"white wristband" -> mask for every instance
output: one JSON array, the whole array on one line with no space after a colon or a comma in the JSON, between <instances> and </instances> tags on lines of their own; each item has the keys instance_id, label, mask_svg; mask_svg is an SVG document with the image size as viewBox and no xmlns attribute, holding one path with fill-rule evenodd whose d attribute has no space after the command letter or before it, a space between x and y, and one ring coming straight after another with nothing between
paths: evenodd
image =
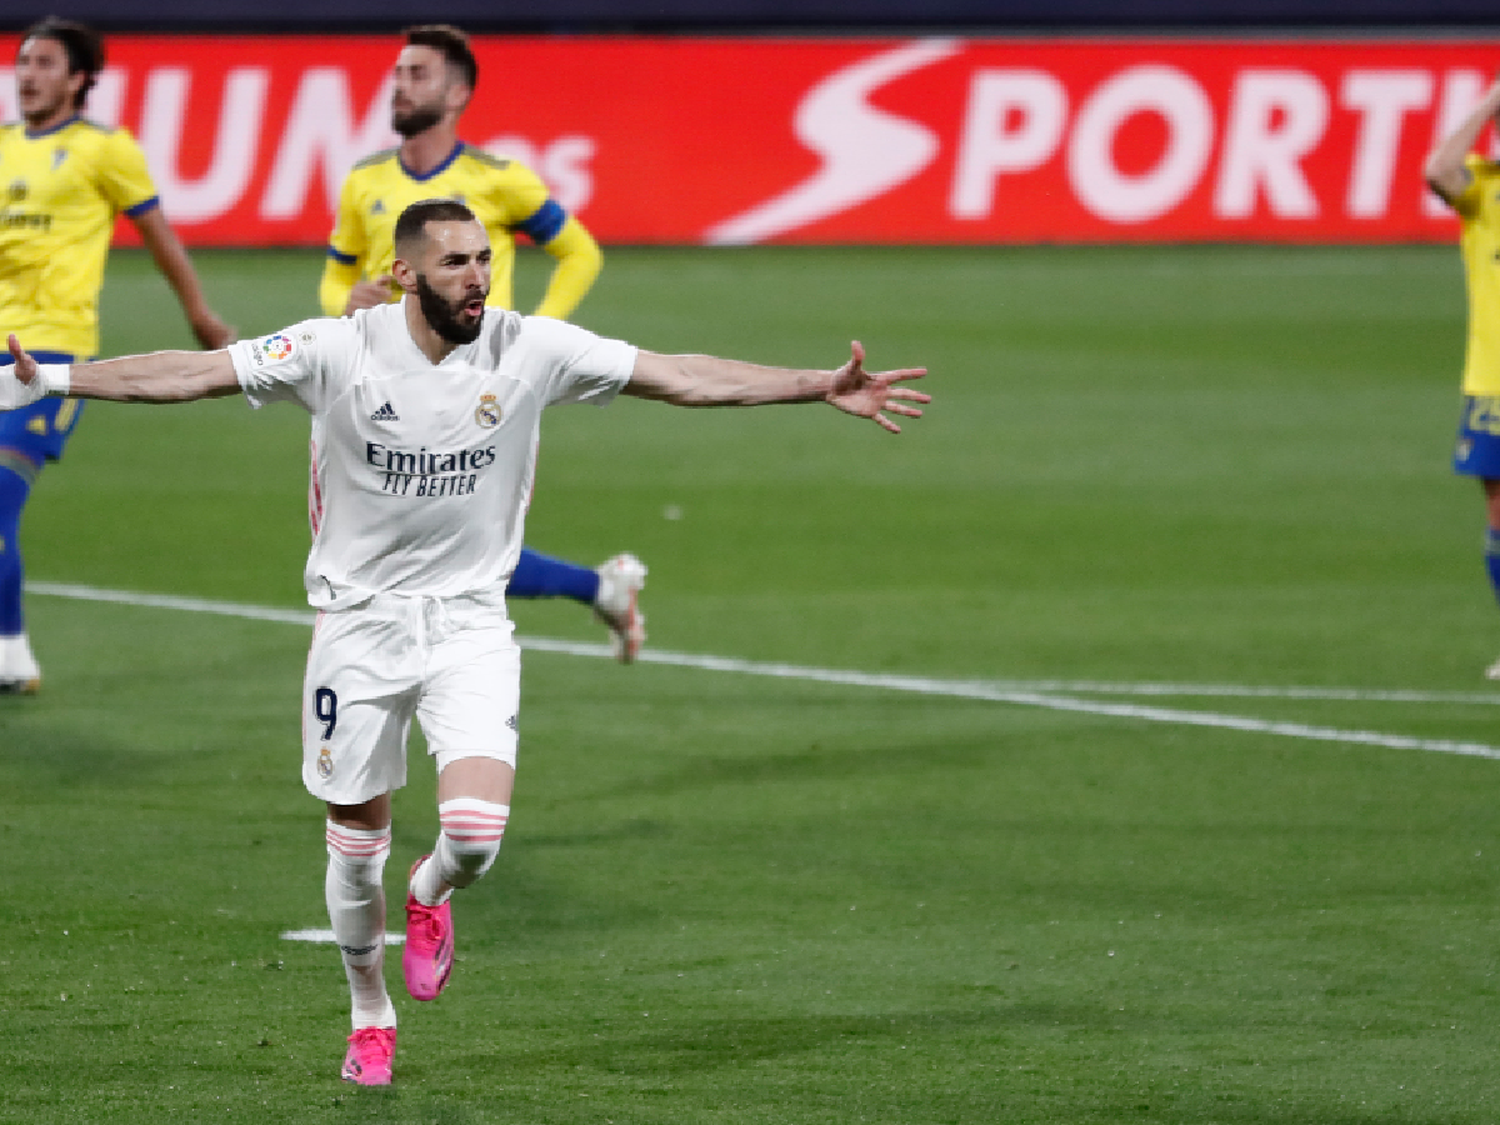
<instances>
[{"instance_id":1,"label":"white wristband","mask_svg":"<svg viewBox=\"0 0 1500 1125\"><path fill-rule=\"evenodd\" d=\"M43 395L65 396L69 393L71 382L70 364L52 363L39 363L37 378L43 389Z\"/></svg>"}]
</instances>

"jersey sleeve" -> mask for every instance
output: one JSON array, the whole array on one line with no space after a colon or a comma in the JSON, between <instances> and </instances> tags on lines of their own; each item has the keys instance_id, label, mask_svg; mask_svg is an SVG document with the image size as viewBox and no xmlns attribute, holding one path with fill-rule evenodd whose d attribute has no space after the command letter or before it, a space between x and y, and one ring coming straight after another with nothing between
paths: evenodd
<instances>
[{"instance_id":1,"label":"jersey sleeve","mask_svg":"<svg viewBox=\"0 0 1500 1125\"><path fill-rule=\"evenodd\" d=\"M357 173L352 173L345 178L341 188L334 228L329 237L328 256L330 260L344 266L354 266L362 269L369 253L368 239L358 201Z\"/></svg>"},{"instance_id":2,"label":"jersey sleeve","mask_svg":"<svg viewBox=\"0 0 1500 1125\"><path fill-rule=\"evenodd\" d=\"M310 413L316 413L323 399L330 356L335 348L338 320L321 319L305 321L266 336L235 342L228 349L241 389L253 407L258 408L273 402L290 402L301 406Z\"/></svg>"},{"instance_id":3,"label":"jersey sleeve","mask_svg":"<svg viewBox=\"0 0 1500 1125\"><path fill-rule=\"evenodd\" d=\"M1495 177L1495 165L1477 154L1470 154L1465 161L1465 167L1469 173L1468 182L1463 191L1447 201L1453 209L1461 218L1470 219L1477 215L1482 208L1486 185Z\"/></svg>"},{"instance_id":4,"label":"jersey sleeve","mask_svg":"<svg viewBox=\"0 0 1500 1125\"><path fill-rule=\"evenodd\" d=\"M343 315L355 285L360 279L362 270L359 265L344 262L330 250L325 262L318 289L320 305L325 316L334 317Z\"/></svg>"},{"instance_id":5,"label":"jersey sleeve","mask_svg":"<svg viewBox=\"0 0 1500 1125\"><path fill-rule=\"evenodd\" d=\"M157 205L158 197L142 150L127 130L119 128L109 133L104 143L100 165L98 171L100 193L116 211L135 217Z\"/></svg>"},{"instance_id":6,"label":"jersey sleeve","mask_svg":"<svg viewBox=\"0 0 1500 1125\"><path fill-rule=\"evenodd\" d=\"M633 373L637 348L623 341L600 336L566 322L540 317L526 317L523 323L523 335L539 355L545 382L538 390L544 405L586 402L605 406L626 384Z\"/></svg>"},{"instance_id":7,"label":"jersey sleeve","mask_svg":"<svg viewBox=\"0 0 1500 1125\"><path fill-rule=\"evenodd\" d=\"M547 186L535 172L517 161L508 161L501 173L488 177L490 212L506 233L522 232L540 245L556 234L566 216L552 199ZM560 217L553 218L554 210Z\"/></svg>"},{"instance_id":8,"label":"jersey sleeve","mask_svg":"<svg viewBox=\"0 0 1500 1125\"><path fill-rule=\"evenodd\" d=\"M563 224L551 237L541 243L556 262L545 293L536 310L537 315L566 319L577 306L597 278L602 267L602 254L595 240L576 218L564 215ZM559 206L557 212L563 214Z\"/></svg>"}]
</instances>

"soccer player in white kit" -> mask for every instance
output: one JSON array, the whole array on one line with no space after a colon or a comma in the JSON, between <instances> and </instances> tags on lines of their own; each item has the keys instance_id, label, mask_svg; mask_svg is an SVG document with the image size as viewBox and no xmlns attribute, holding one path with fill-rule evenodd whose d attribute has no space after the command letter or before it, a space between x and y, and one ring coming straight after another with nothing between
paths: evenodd
<instances>
[{"instance_id":1,"label":"soccer player in white kit","mask_svg":"<svg viewBox=\"0 0 1500 1125\"><path fill-rule=\"evenodd\" d=\"M243 393L255 407L277 401L296 402L312 415L310 506L313 540L304 577L310 603L319 610L307 667L303 704L303 782L327 809L327 905L351 991L353 1028L341 1076L362 1085L390 1083L397 1017L383 977L385 906L382 878L391 843L391 793L406 782L405 745L412 715L420 721L438 772L439 833L433 851L416 862L409 877L403 975L414 999L433 1000L446 984L454 957L450 894L482 877L498 854L509 812L516 758L520 660L503 595L520 549L543 406L569 402L607 403L617 392L687 406L825 402L899 433L892 416L918 417L929 396L894 384L926 374L922 368L867 373L860 344L836 371L772 368L702 355L661 356L556 320L485 307L490 265L489 237L466 206L453 200L426 200L408 206L397 225L395 275L404 300L339 319L315 319L211 353L168 351L79 365L39 364L9 335L14 366L0 370L0 409L17 409L48 395L163 403Z\"/></svg>"}]
</instances>

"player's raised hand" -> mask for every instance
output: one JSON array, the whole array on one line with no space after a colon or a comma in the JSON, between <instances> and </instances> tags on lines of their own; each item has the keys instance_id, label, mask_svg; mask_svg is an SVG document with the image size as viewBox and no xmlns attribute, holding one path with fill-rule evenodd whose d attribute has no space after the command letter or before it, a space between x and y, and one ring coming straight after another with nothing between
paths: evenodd
<instances>
[{"instance_id":1,"label":"player's raised hand","mask_svg":"<svg viewBox=\"0 0 1500 1125\"><path fill-rule=\"evenodd\" d=\"M38 365L34 358L22 349L17 336L13 333L8 335L8 348L14 364L0 369L0 410L12 410L29 405L44 396L44 390L38 377Z\"/></svg>"},{"instance_id":2,"label":"player's raised hand","mask_svg":"<svg viewBox=\"0 0 1500 1125\"><path fill-rule=\"evenodd\" d=\"M922 409L910 403L926 404L932 400L930 395L893 384L922 377L927 373L925 368L910 368L881 372L867 372L864 368L865 351L860 341L852 341L850 360L836 372L833 386L825 400L844 412L871 419L891 433L900 433L900 426L888 417L887 413L914 418L922 416Z\"/></svg>"}]
</instances>

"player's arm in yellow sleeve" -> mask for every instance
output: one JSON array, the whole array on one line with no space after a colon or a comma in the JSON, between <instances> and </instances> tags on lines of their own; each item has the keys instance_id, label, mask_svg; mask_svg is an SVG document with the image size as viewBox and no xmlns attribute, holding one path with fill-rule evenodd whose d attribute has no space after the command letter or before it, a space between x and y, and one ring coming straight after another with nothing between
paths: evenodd
<instances>
[{"instance_id":1,"label":"player's arm in yellow sleeve","mask_svg":"<svg viewBox=\"0 0 1500 1125\"><path fill-rule=\"evenodd\" d=\"M549 196L543 182L527 168L513 164L507 168L508 175L502 186L512 209L518 204L529 209L520 211L526 218L508 223L509 230L521 232L555 259L556 263L535 314L565 320L582 300L602 268L602 254L596 242L586 228Z\"/></svg>"},{"instance_id":2,"label":"player's arm in yellow sleeve","mask_svg":"<svg viewBox=\"0 0 1500 1125\"><path fill-rule=\"evenodd\" d=\"M1471 202L1465 198L1474 181L1472 151L1480 135L1500 111L1500 81L1496 81L1489 89L1479 103L1461 123L1435 146L1424 161L1424 178L1429 188L1463 215L1472 209Z\"/></svg>"},{"instance_id":3,"label":"player's arm in yellow sleeve","mask_svg":"<svg viewBox=\"0 0 1500 1125\"><path fill-rule=\"evenodd\" d=\"M319 301L324 314L333 318L348 315L358 310L386 303L391 299L391 280L389 276L367 280L364 275L369 258L368 233L364 227L353 173L345 181L341 190L335 226L330 236L324 269L319 286Z\"/></svg>"},{"instance_id":4,"label":"player's arm in yellow sleeve","mask_svg":"<svg viewBox=\"0 0 1500 1125\"><path fill-rule=\"evenodd\" d=\"M583 299L602 269L602 253L597 243L587 230L576 218L569 216L553 238L543 244L543 249L557 261L544 294L535 314L565 320Z\"/></svg>"},{"instance_id":5,"label":"player's arm in yellow sleeve","mask_svg":"<svg viewBox=\"0 0 1500 1125\"><path fill-rule=\"evenodd\" d=\"M337 254L330 248L319 285L319 298L323 313L331 317L339 317L345 314L352 293L362 274L362 268L357 258L351 261Z\"/></svg>"},{"instance_id":6,"label":"player's arm in yellow sleeve","mask_svg":"<svg viewBox=\"0 0 1500 1125\"><path fill-rule=\"evenodd\" d=\"M130 219L153 257L154 263L170 284L200 345L207 349L221 348L233 340L235 333L209 307L196 272L184 248L162 212L143 152L127 129L114 129L107 134L98 167L98 189L111 205Z\"/></svg>"}]
</instances>

